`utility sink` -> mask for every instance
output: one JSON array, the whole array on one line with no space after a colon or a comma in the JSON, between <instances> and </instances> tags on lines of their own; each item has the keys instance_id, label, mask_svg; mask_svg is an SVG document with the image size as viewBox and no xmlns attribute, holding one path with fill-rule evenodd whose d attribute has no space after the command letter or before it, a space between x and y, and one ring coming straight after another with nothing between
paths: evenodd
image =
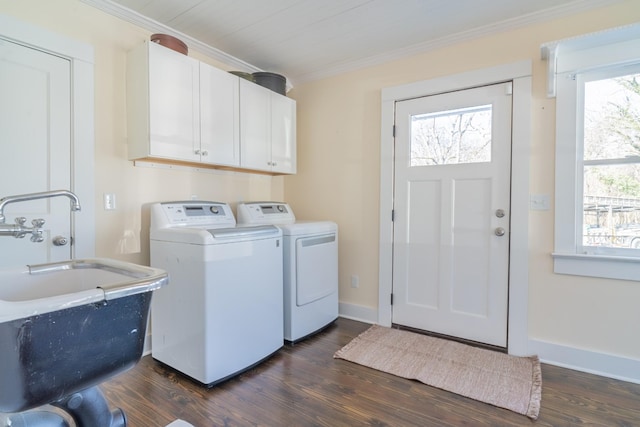
<instances>
[{"instance_id":1,"label":"utility sink","mask_svg":"<svg viewBox=\"0 0 640 427\"><path fill-rule=\"evenodd\" d=\"M58 401L72 394L89 388L135 365L142 355L152 292L168 283L167 273L161 270L109 259L80 259L56 263L26 266L0 270L0 412L17 412Z\"/></svg>"}]
</instances>

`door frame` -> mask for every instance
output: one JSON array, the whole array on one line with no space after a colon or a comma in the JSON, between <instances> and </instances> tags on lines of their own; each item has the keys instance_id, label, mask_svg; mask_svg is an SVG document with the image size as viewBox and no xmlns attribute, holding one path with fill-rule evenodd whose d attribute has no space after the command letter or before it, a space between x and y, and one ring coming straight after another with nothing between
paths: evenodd
<instances>
[{"instance_id":1,"label":"door frame","mask_svg":"<svg viewBox=\"0 0 640 427\"><path fill-rule=\"evenodd\" d=\"M379 272L378 324L391 327L392 319L391 295L392 291L393 245L393 224L391 217L394 201L393 193L394 183L394 144L393 129L395 118L395 103L399 101L513 80L511 196L511 216L509 284L507 342L508 354L528 356L528 230L529 208L529 167L531 132L531 87L532 64L530 60L513 63L383 89L381 95L381 128L380 197Z\"/></svg>"},{"instance_id":2,"label":"door frame","mask_svg":"<svg viewBox=\"0 0 640 427\"><path fill-rule=\"evenodd\" d=\"M73 170L71 178L71 189L80 199L82 210L72 215L72 234L75 238L72 248L72 258L86 258L95 256L95 236L94 139L94 50L92 46L49 31L8 16L0 14L0 38L12 42L70 60L71 74L71 162Z\"/></svg>"}]
</instances>

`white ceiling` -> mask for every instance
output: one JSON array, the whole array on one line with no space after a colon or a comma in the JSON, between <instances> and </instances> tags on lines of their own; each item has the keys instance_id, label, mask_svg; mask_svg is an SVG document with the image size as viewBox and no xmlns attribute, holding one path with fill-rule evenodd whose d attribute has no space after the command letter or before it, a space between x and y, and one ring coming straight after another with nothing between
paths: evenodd
<instances>
[{"instance_id":1,"label":"white ceiling","mask_svg":"<svg viewBox=\"0 0 640 427\"><path fill-rule=\"evenodd\" d=\"M316 79L410 55L469 39L618 2L622 0L81 0L86 3L155 32L169 33L180 38L192 49L210 55L231 65L242 71L264 70L284 74L292 84Z\"/></svg>"}]
</instances>

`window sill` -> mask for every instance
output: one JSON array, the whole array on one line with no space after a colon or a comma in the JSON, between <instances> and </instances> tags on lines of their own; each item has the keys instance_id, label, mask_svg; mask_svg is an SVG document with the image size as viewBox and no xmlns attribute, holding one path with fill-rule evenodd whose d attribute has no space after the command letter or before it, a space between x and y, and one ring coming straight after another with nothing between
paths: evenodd
<instances>
[{"instance_id":1,"label":"window sill","mask_svg":"<svg viewBox=\"0 0 640 427\"><path fill-rule=\"evenodd\" d=\"M625 280L640 281L640 258L604 255L582 254L574 254L552 253L554 261L554 273L563 274Z\"/></svg>"}]
</instances>

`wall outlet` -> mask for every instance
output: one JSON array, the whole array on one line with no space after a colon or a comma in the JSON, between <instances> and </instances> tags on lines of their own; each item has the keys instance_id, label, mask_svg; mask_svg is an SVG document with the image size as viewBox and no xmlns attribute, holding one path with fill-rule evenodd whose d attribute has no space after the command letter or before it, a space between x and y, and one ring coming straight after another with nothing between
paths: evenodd
<instances>
[{"instance_id":1,"label":"wall outlet","mask_svg":"<svg viewBox=\"0 0 640 427\"><path fill-rule=\"evenodd\" d=\"M351 278L351 287L354 288L358 288L359 286L359 277L356 275L352 275Z\"/></svg>"}]
</instances>

